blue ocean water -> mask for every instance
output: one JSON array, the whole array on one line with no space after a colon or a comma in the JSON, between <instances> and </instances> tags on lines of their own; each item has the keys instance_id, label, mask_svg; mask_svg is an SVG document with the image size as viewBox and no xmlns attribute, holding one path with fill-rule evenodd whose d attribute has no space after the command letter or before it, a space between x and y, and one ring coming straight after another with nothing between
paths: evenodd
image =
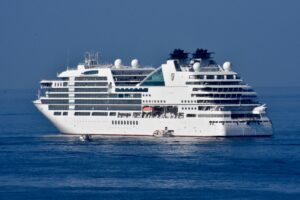
<instances>
[{"instance_id":1,"label":"blue ocean water","mask_svg":"<svg viewBox=\"0 0 300 200\"><path fill-rule=\"evenodd\" d=\"M0 90L0 199L169 199L300 199L300 88L282 88L256 88L262 102L268 103L269 113L274 125L275 133L274 137L248 138L195 138L105 137L89 142L82 142L76 137L68 137L59 135L57 130L38 112L31 102L35 97L35 90Z\"/></svg>"}]
</instances>

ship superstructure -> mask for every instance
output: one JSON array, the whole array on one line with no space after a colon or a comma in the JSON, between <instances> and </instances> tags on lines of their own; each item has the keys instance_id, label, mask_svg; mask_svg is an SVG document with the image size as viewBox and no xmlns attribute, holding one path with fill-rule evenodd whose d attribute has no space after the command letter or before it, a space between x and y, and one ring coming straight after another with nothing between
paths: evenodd
<instances>
[{"instance_id":1,"label":"ship superstructure","mask_svg":"<svg viewBox=\"0 0 300 200\"><path fill-rule=\"evenodd\" d=\"M64 134L94 135L140 135L155 136L159 135L178 136L263 136L272 135L272 124L266 113L266 105L259 103L256 94L251 87L244 82L237 73L233 71L230 62L225 62L222 67L216 63L212 57L212 53L204 49L198 49L191 55L180 49L175 49L168 60L158 68L140 66L137 59L132 60L131 66L124 66L121 60L117 59L114 64L104 65L98 63L98 54L86 53L85 62L78 65L76 69L68 69L58 75L58 80L41 80L42 95L34 103L39 110Z\"/></svg>"}]
</instances>

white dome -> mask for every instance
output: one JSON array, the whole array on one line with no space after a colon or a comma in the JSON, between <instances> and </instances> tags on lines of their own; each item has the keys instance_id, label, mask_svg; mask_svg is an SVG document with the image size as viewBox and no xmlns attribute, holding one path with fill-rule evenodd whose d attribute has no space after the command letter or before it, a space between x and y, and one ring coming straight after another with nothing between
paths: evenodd
<instances>
[{"instance_id":1,"label":"white dome","mask_svg":"<svg viewBox=\"0 0 300 200\"><path fill-rule=\"evenodd\" d=\"M114 63L114 66L119 69L120 68L121 68L123 64L122 65L122 60L120 59L116 59Z\"/></svg>"},{"instance_id":2,"label":"white dome","mask_svg":"<svg viewBox=\"0 0 300 200\"><path fill-rule=\"evenodd\" d=\"M132 69L133 68L138 68L139 67L139 63L137 59L133 59L131 62Z\"/></svg>"},{"instance_id":3,"label":"white dome","mask_svg":"<svg viewBox=\"0 0 300 200\"><path fill-rule=\"evenodd\" d=\"M229 61L226 61L225 63L224 61L223 68L226 72L227 71L231 71L231 63Z\"/></svg>"},{"instance_id":4,"label":"white dome","mask_svg":"<svg viewBox=\"0 0 300 200\"><path fill-rule=\"evenodd\" d=\"M195 72L201 71L200 70L200 63L199 62L195 62L193 65L193 68Z\"/></svg>"}]
</instances>

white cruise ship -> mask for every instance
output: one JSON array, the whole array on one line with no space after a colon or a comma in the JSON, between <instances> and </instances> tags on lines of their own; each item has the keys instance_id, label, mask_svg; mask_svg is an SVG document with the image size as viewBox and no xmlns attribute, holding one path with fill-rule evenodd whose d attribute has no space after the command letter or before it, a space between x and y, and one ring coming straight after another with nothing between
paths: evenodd
<instances>
[{"instance_id":1,"label":"white cruise ship","mask_svg":"<svg viewBox=\"0 0 300 200\"><path fill-rule=\"evenodd\" d=\"M132 60L131 66L123 65L121 59L117 59L114 64L106 65L98 64L98 53L87 53L84 62L78 65L76 69L68 69L58 74L58 80L44 80L40 82L42 91L39 96L34 102L35 106L64 134L76 134L87 137L94 135L158 136L267 136L272 135L272 124L266 113L266 105L258 102L256 94L251 87L244 82L237 73L233 71L230 62L226 62L221 66L214 61L211 53L204 49L198 49L192 54L187 53L180 49L175 49L168 60L158 68L140 66L137 59Z\"/></svg>"}]
</instances>

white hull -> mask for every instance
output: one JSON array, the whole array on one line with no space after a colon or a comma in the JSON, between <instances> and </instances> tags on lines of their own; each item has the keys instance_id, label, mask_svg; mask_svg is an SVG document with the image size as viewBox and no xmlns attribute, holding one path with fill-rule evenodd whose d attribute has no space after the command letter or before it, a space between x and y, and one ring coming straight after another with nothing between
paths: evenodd
<instances>
[{"instance_id":1,"label":"white hull","mask_svg":"<svg viewBox=\"0 0 300 200\"><path fill-rule=\"evenodd\" d=\"M152 136L156 130L163 130L166 128L173 131L173 136L205 137L214 136L268 136L272 135L272 124L267 120L267 122L253 123L238 123L233 120L226 119L226 123L210 123L211 118L184 118L180 119L176 118L154 118L126 118L95 116L54 116L47 108L40 104L35 104L38 108L59 130L62 134L70 134L81 135L85 134L92 135L103 135L146 136ZM224 118L214 118L213 121L224 121ZM123 124L113 124L113 121L122 121ZM135 123L130 125L130 121Z\"/></svg>"}]
</instances>

